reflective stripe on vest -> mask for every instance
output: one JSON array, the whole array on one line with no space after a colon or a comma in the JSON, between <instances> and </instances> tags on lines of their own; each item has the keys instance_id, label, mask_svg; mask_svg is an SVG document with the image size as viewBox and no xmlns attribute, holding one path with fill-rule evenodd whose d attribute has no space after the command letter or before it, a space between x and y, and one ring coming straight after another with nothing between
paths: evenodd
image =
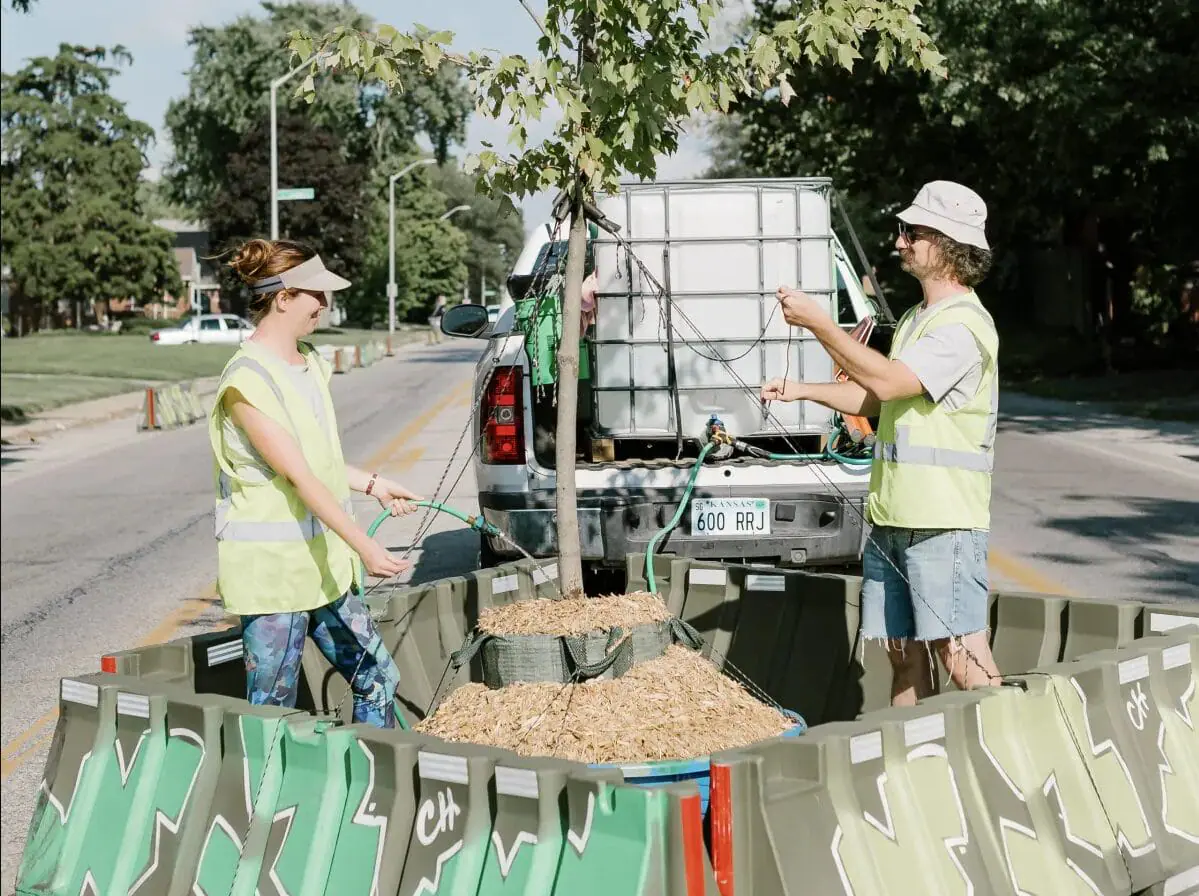
<instances>
[{"instance_id":1,"label":"reflective stripe on vest","mask_svg":"<svg viewBox=\"0 0 1199 896\"><path fill-rule=\"evenodd\" d=\"M220 499L216 505L214 525L216 540L248 542L308 541L329 531L328 527L310 511L301 520L273 521L228 521L227 517L232 505L232 487L229 475L222 469L217 477ZM226 374L231 373L242 367L252 370L262 378L274 394L287 418L293 434L298 437L298 430L286 404L282 391L263 365L252 358L241 357L228 366ZM341 506L349 514L353 514L352 500L346 499Z\"/></svg>"},{"instance_id":2,"label":"reflective stripe on vest","mask_svg":"<svg viewBox=\"0 0 1199 896\"><path fill-rule=\"evenodd\" d=\"M960 469L977 472L992 473L994 459L994 446L997 429L998 409L998 374L992 376L990 408L984 441L979 452L966 451L911 444L910 426L895 424L895 442L875 441L874 458L900 464L915 464ZM956 302L949 307L968 309L980 316L989 327L994 329L993 320L982 306L967 302ZM898 354L910 341L917 327L909 326L904 333L900 345L893 354ZM984 358L983 370L985 375L986 363Z\"/></svg>"}]
</instances>

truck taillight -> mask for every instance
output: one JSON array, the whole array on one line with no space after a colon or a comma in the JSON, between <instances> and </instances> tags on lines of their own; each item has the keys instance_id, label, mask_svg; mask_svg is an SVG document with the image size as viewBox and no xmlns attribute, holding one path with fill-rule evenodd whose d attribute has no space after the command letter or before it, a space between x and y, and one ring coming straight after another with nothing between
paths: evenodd
<instances>
[{"instance_id":1,"label":"truck taillight","mask_svg":"<svg viewBox=\"0 0 1199 896\"><path fill-rule=\"evenodd\" d=\"M523 420L523 377L520 367L498 367L486 387L481 409L483 416L483 462L487 464L523 464L525 452Z\"/></svg>"}]
</instances>

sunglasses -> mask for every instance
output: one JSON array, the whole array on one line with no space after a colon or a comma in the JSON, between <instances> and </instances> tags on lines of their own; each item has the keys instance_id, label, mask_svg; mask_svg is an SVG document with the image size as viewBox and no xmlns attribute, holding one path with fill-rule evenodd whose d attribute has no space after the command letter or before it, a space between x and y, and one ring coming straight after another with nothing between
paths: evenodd
<instances>
[{"instance_id":1,"label":"sunglasses","mask_svg":"<svg viewBox=\"0 0 1199 896\"><path fill-rule=\"evenodd\" d=\"M898 230L900 237L910 244L922 239L931 239L936 232L927 228L910 226L905 222L899 221Z\"/></svg>"}]
</instances>

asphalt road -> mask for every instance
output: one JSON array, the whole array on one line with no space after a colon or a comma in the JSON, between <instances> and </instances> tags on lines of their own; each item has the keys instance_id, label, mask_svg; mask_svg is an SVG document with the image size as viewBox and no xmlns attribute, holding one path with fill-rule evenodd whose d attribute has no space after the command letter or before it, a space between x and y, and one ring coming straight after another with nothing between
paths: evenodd
<instances>
[{"instance_id":1,"label":"asphalt road","mask_svg":"<svg viewBox=\"0 0 1199 896\"><path fill-rule=\"evenodd\" d=\"M211 533L212 485L206 433L201 425L169 433L139 434L129 419L63 433L31 448L5 449L0 467L3 599L0 650L2 660L3 862L0 892L11 889L55 721L57 686L60 677L98 670L103 653L227 625L214 594L215 548ZM1195 427L1132 423L1064 405L1006 397L997 451L991 566L998 587L1166 601L1199 597L1199 440ZM426 494L446 495L454 481L451 503L467 511L476 509L474 478L463 468L469 443L441 481L467 420L469 380L479 345L460 343L405 349L402 357L333 380L348 460L388 472ZM406 578L425 581L464 571L477 562L475 534L439 516L420 543L414 544L420 519L388 521L378 536L392 549L411 549L416 568ZM369 498L358 503L358 519L370 520L379 506Z\"/></svg>"}]
</instances>

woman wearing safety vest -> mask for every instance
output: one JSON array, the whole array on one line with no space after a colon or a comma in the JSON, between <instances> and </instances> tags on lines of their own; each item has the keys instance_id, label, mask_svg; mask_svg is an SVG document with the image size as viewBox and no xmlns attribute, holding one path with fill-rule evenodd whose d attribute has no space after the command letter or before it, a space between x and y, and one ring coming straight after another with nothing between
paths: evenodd
<instances>
[{"instance_id":1,"label":"woman wearing safety vest","mask_svg":"<svg viewBox=\"0 0 1199 896\"><path fill-rule=\"evenodd\" d=\"M395 725L394 696L400 676L361 599L357 557L373 577L392 577L412 565L390 554L354 521L350 491L371 495L394 514L412 513L417 496L397 483L345 464L328 383L332 368L304 338L314 331L332 293L351 283L328 270L313 250L293 242L251 240L238 250L230 264L252 294L248 310L257 328L223 369L208 434L215 457L218 588L226 611L241 617L249 703L295 707L303 652L308 635L352 687L355 720L387 728Z\"/></svg>"},{"instance_id":2,"label":"woman wearing safety vest","mask_svg":"<svg viewBox=\"0 0 1199 896\"><path fill-rule=\"evenodd\" d=\"M843 414L880 418L867 503L872 530L864 552L860 613L862 637L886 641L893 671L892 704L909 705L937 690L937 674L931 655L934 650L960 690L1000 683L988 642L988 544L992 469L998 407L998 337L995 326L974 290L988 272L992 257L985 234L986 206L977 193L960 184L937 180L922 187L912 204L900 213L897 247L904 270L920 282L924 300L904 314L896 326L889 357L857 342L829 316L827 306L796 290L778 289L785 321L811 330L852 382L813 384L772 380L761 389L762 400L813 400Z\"/></svg>"}]
</instances>

